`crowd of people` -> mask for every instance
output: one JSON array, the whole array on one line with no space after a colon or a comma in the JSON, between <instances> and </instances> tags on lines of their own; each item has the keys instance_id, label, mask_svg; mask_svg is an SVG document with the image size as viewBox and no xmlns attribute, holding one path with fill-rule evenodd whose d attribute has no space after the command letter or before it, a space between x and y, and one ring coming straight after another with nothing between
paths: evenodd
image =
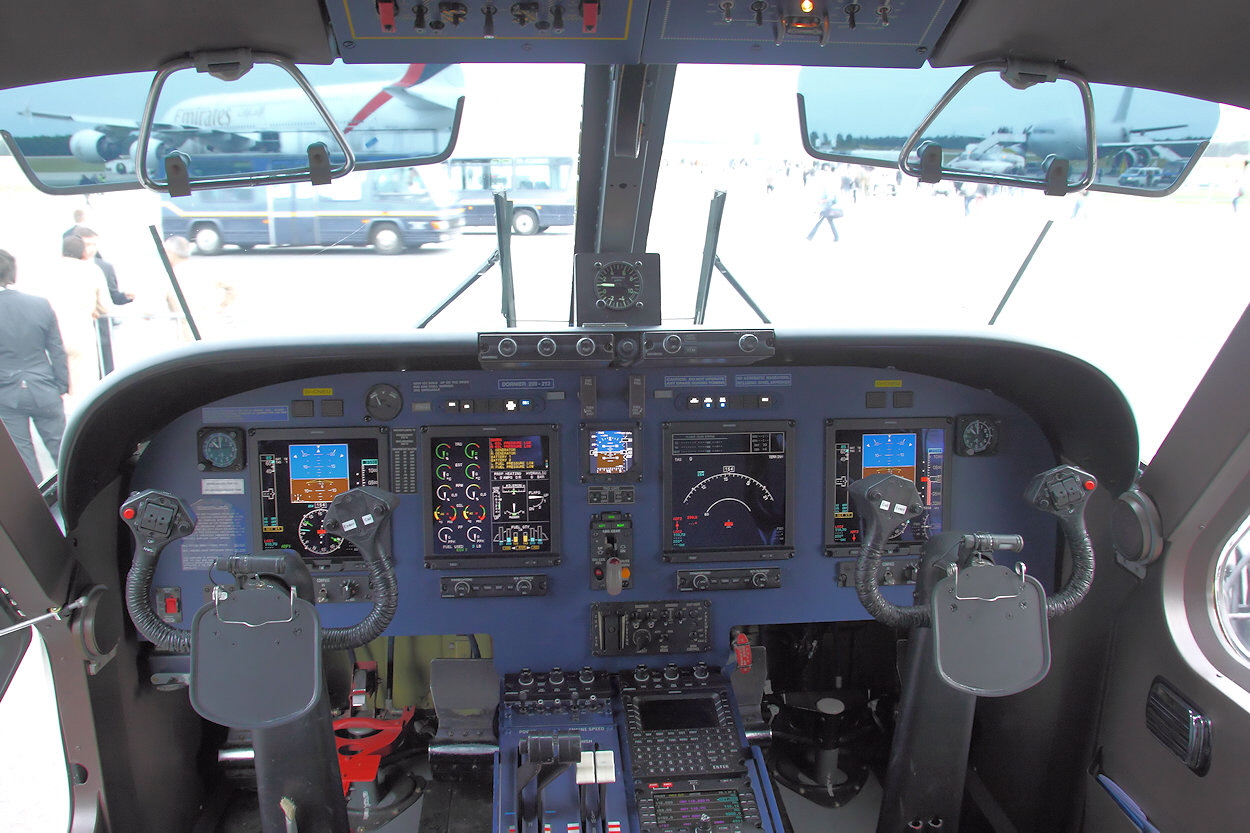
<instances>
[{"instance_id":1,"label":"crowd of people","mask_svg":"<svg viewBox=\"0 0 1250 833\"><path fill-rule=\"evenodd\" d=\"M62 233L61 256L52 269L18 288L18 261L7 251L0 248L0 418L35 483L45 478L35 443L37 437L55 467L66 423L66 398L85 395L102 377L114 370L113 320L119 308L134 301L136 294L123 290L115 267L100 253L99 234L89 225L86 208L74 211L74 224ZM163 242L166 254L175 269L191 255L187 239L174 237ZM163 304L175 315L180 309L171 291ZM183 340L191 340L188 329Z\"/></svg>"}]
</instances>

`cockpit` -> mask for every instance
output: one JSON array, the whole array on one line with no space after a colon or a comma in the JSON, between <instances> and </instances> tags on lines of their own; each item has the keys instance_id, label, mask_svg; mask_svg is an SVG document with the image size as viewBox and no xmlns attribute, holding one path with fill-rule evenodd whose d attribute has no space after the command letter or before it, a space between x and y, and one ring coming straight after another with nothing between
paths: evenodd
<instances>
[{"instance_id":1,"label":"cockpit","mask_svg":"<svg viewBox=\"0 0 1250 833\"><path fill-rule=\"evenodd\" d=\"M1109 47L1007 0L858 2L282 2L174 9L136 1L148 24L126 33L88 8L53 53L28 47L0 79L0 133L17 276L0 294L47 298L64 338L66 428L43 449L9 425L7 345L0 337L0 404L17 446L0 440L0 469L20 489L0 503L0 696L34 664L46 669L58 709L51 765L14 780L45 806L28 829L298 833L735 833L1196 830L1242 817L1228 791L1191 819L1185 802L1237 782L1229 752L1248 731L1242 506L1181 485L1240 493L1245 421L1235 401L1247 289L1227 278L1239 245L1250 96L1212 70L1239 78L1240 51L1174 74L1126 46ZM10 30L33 31L47 13L23 7ZM88 45L90 23L133 54ZM86 326L86 371L70 362Z\"/></svg>"}]
</instances>

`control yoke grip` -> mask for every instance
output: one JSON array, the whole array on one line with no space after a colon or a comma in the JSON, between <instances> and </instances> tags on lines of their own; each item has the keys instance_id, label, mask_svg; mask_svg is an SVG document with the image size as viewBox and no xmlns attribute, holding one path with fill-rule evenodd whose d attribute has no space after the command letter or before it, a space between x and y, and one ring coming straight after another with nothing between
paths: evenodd
<instances>
[{"instance_id":1,"label":"control yoke grip","mask_svg":"<svg viewBox=\"0 0 1250 833\"><path fill-rule=\"evenodd\" d=\"M924 508L919 494L912 482L898 475L878 474L855 481L850 487L850 493L862 520L863 538L861 546L878 554L883 550L892 532L902 524L919 516Z\"/></svg>"},{"instance_id":2,"label":"control yoke grip","mask_svg":"<svg viewBox=\"0 0 1250 833\"><path fill-rule=\"evenodd\" d=\"M137 630L160 648L186 654L190 648L190 633L172 626L161 619L152 604L150 591L159 556L170 542L190 535L195 529L196 519L184 503L175 495L155 490L132 493L119 509L119 515L135 537L135 555L127 575L125 596L127 611Z\"/></svg>"},{"instance_id":3,"label":"control yoke grip","mask_svg":"<svg viewBox=\"0 0 1250 833\"><path fill-rule=\"evenodd\" d=\"M398 585L393 562L389 552L389 535L392 517L399 502L398 496L376 487L364 486L354 488L335 497L326 511L325 526L331 533L347 539L361 552L369 570L374 596L374 607L363 621L354 626L342 628L325 628L322 633L322 646L331 650L359 647L381 636L394 617L398 604Z\"/></svg>"},{"instance_id":4,"label":"control yoke grip","mask_svg":"<svg viewBox=\"0 0 1250 833\"><path fill-rule=\"evenodd\" d=\"M382 533L390 527L391 518L399 502L398 496L375 487L365 486L352 489L335 497L327 510L325 520L326 528L334 534L345 538L358 548L368 561L390 558L384 549L387 537Z\"/></svg>"},{"instance_id":5,"label":"control yoke grip","mask_svg":"<svg viewBox=\"0 0 1250 833\"><path fill-rule=\"evenodd\" d=\"M891 533L901 525L919 516L924 508L919 494L912 482L900 476L889 474L877 474L859 480L850 485L850 495L862 522L862 539L854 575L857 594L866 611L878 621L895 628L905 628L928 625L930 613L927 606L897 606L883 597L877 579L877 570Z\"/></svg>"},{"instance_id":6,"label":"control yoke grip","mask_svg":"<svg viewBox=\"0 0 1250 833\"><path fill-rule=\"evenodd\" d=\"M194 515L180 499L174 495L156 490L147 490L130 495L120 508L119 513L122 520L130 529L136 541L136 558L150 558L155 560L168 543L191 534L197 524Z\"/></svg>"},{"instance_id":7,"label":"control yoke grip","mask_svg":"<svg viewBox=\"0 0 1250 833\"><path fill-rule=\"evenodd\" d=\"M1064 589L1046 599L1048 617L1052 618L1070 611L1082 600L1092 587L1095 565L1093 546L1085 523L1085 510L1090 497L1097 488L1097 480L1092 474L1072 465L1061 465L1036 475L1025 490L1025 498L1032 506L1057 518L1064 533L1072 559L1072 570Z\"/></svg>"}]
</instances>

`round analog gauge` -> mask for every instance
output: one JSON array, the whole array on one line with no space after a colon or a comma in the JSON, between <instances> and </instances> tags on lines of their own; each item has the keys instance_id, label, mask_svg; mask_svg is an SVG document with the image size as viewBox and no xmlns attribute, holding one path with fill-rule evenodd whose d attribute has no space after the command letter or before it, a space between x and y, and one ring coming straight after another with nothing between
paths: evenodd
<instances>
[{"instance_id":1,"label":"round analog gauge","mask_svg":"<svg viewBox=\"0 0 1250 833\"><path fill-rule=\"evenodd\" d=\"M612 261L597 267L594 279L596 304L615 310L624 310L636 305L642 289L643 275L637 265L623 261Z\"/></svg>"},{"instance_id":2,"label":"round analog gauge","mask_svg":"<svg viewBox=\"0 0 1250 833\"><path fill-rule=\"evenodd\" d=\"M298 536L303 547L310 553L314 555L328 555L338 550L343 543L343 539L328 532L325 527L326 509L312 509L302 517L298 527Z\"/></svg>"},{"instance_id":3,"label":"round analog gauge","mask_svg":"<svg viewBox=\"0 0 1250 833\"><path fill-rule=\"evenodd\" d=\"M985 417L973 417L964 422L959 437L965 455L983 454L995 450L998 442L998 426L993 419Z\"/></svg>"},{"instance_id":4,"label":"round analog gauge","mask_svg":"<svg viewBox=\"0 0 1250 833\"><path fill-rule=\"evenodd\" d=\"M402 409L403 402L401 392L394 386L389 384L381 383L372 386L366 394L365 407L367 413L371 418L382 421L389 421L398 416Z\"/></svg>"},{"instance_id":5,"label":"round analog gauge","mask_svg":"<svg viewBox=\"0 0 1250 833\"><path fill-rule=\"evenodd\" d=\"M240 450L238 442L234 434L226 431L212 431L202 438L200 445L200 452L202 459L217 469L229 469L237 466L240 458Z\"/></svg>"}]
</instances>

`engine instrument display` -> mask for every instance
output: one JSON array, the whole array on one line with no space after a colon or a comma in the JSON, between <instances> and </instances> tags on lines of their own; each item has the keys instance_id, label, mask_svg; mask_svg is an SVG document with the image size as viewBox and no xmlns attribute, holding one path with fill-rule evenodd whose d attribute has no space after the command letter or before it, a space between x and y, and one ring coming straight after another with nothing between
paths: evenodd
<instances>
[{"instance_id":1,"label":"engine instrument display","mask_svg":"<svg viewBox=\"0 0 1250 833\"><path fill-rule=\"evenodd\" d=\"M664 426L664 515L667 527L664 537L664 560L683 562L790 558L794 552L786 532L794 526L788 499L795 486L791 451L794 424L784 421L718 423L669 423Z\"/></svg>"},{"instance_id":2,"label":"engine instrument display","mask_svg":"<svg viewBox=\"0 0 1250 833\"><path fill-rule=\"evenodd\" d=\"M424 482L428 484L426 565L437 568L449 568L550 565L559 563L559 487L558 446L554 426L462 427L425 427Z\"/></svg>"},{"instance_id":3,"label":"engine instrument display","mask_svg":"<svg viewBox=\"0 0 1250 833\"><path fill-rule=\"evenodd\" d=\"M857 547L861 539L860 518L851 501L849 487L855 481L874 474L887 473L905 477L916 485L925 509L919 516L901 525L890 534L890 546L904 552L920 552L928 538L942 531L945 511L945 473L951 433L949 420L901 419L897 420L832 420L826 427L826 471L829 477L825 511L825 539L827 551Z\"/></svg>"},{"instance_id":4,"label":"engine instrument display","mask_svg":"<svg viewBox=\"0 0 1250 833\"><path fill-rule=\"evenodd\" d=\"M324 525L326 510L335 496L358 486L389 486L385 462L389 458L385 432L375 428L323 430L255 430L255 476L258 480L261 526L259 550L295 550L314 568L341 567L364 559L351 543L328 532Z\"/></svg>"}]
</instances>

